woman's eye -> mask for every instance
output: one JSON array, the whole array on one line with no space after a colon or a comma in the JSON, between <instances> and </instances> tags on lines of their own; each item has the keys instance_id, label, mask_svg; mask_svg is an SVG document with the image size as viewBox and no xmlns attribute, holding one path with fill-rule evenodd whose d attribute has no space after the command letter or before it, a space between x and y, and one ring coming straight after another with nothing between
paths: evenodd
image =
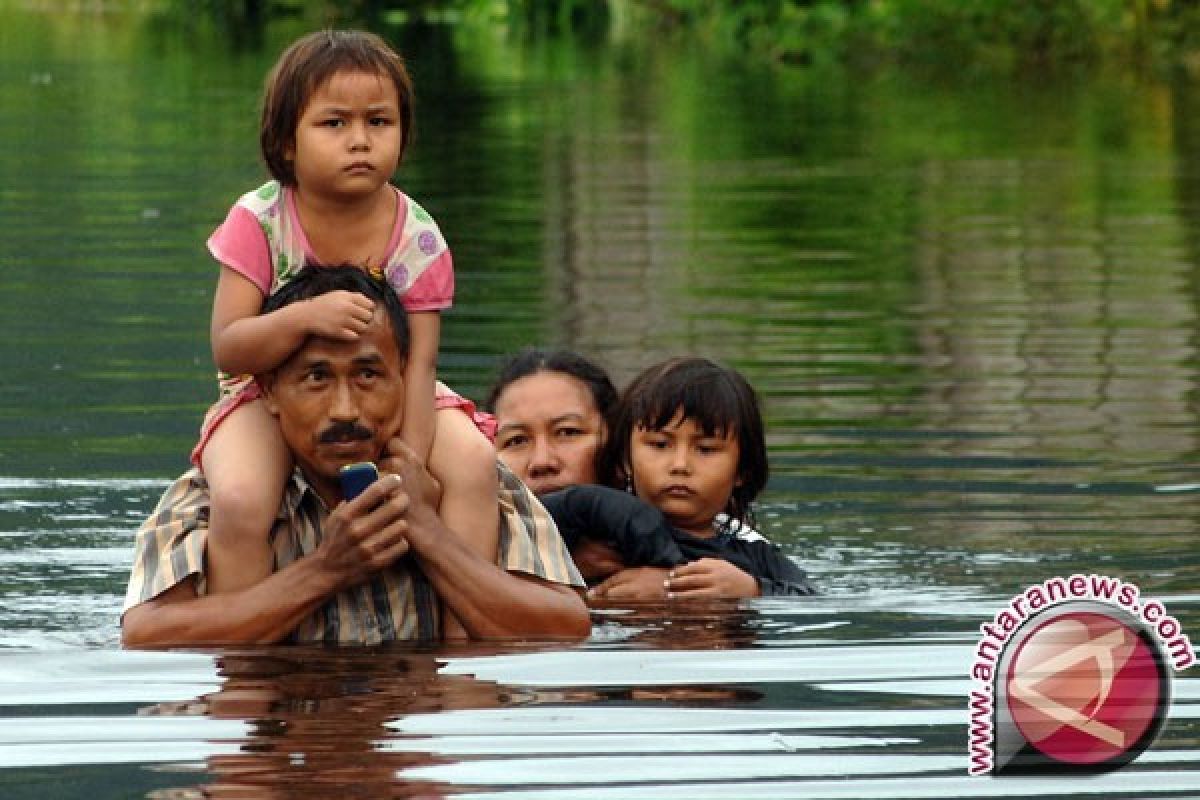
<instances>
[{"instance_id":1,"label":"woman's eye","mask_svg":"<svg viewBox=\"0 0 1200 800\"><path fill-rule=\"evenodd\" d=\"M336 128L341 127L344 123L343 119L337 118L331 118L322 120L321 125L325 127Z\"/></svg>"},{"instance_id":2,"label":"woman's eye","mask_svg":"<svg viewBox=\"0 0 1200 800\"><path fill-rule=\"evenodd\" d=\"M370 121L370 125L377 127L385 127L391 125L392 123L391 119L387 117L373 117Z\"/></svg>"},{"instance_id":3,"label":"woman's eye","mask_svg":"<svg viewBox=\"0 0 1200 800\"><path fill-rule=\"evenodd\" d=\"M556 432L560 438L571 438L581 436L585 434L585 431L579 428L569 427L565 428L559 428Z\"/></svg>"}]
</instances>

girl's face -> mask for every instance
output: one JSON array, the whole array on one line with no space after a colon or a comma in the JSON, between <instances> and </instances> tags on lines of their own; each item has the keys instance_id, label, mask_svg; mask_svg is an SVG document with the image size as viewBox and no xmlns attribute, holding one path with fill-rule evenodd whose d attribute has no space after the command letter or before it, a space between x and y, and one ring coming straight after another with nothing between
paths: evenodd
<instances>
[{"instance_id":1,"label":"girl's face","mask_svg":"<svg viewBox=\"0 0 1200 800\"><path fill-rule=\"evenodd\" d=\"M634 489L638 496L660 509L672 525L700 537L709 538L714 535L713 520L727 505L734 489L741 482L737 473L740 451L736 434L729 430L724 437L707 436L691 418L684 418L681 411L664 427L660 429L634 428L630 443L630 466Z\"/></svg>"},{"instance_id":2,"label":"girl's face","mask_svg":"<svg viewBox=\"0 0 1200 800\"><path fill-rule=\"evenodd\" d=\"M389 182L399 163L402 135L398 92L392 81L384 75L357 71L339 71L314 89L298 121L293 143L285 155L292 161L298 187L304 193L332 198L352 198L372 194Z\"/></svg>"},{"instance_id":3,"label":"girl's face","mask_svg":"<svg viewBox=\"0 0 1200 800\"><path fill-rule=\"evenodd\" d=\"M587 386L576 378L559 372L543 371L518 379L507 386L495 401L497 428L495 443L499 458L535 492L540 495L569 486L596 483L595 456L606 435L604 421Z\"/></svg>"}]
</instances>

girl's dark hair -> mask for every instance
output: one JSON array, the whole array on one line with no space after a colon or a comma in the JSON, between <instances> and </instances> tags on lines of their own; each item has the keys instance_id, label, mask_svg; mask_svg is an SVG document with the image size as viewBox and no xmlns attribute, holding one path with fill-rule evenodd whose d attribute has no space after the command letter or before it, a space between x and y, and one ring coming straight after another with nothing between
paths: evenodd
<instances>
[{"instance_id":1,"label":"girl's dark hair","mask_svg":"<svg viewBox=\"0 0 1200 800\"><path fill-rule=\"evenodd\" d=\"M617 402L617 393L613 383L605 370L584 356L569 350L546 350L527 348L508 358L503 364L487 398L486 408L494 412L496 403L503 392L513 383L525 377L542 372L560 373L576 379L586 386L597 409L607 423L609 414Z\"/></svg>"},{"instance_id":2,"label":"girl's dark hair","mask_svg":"<svg viewBox=\"0 0 1200 800\"><path fill-rule=\"evenodd\" d=\"M684 418L692 420L708 436L735 435L739 446L737 474L741 484L734 487L726 512L732 519L751 524L751 504L767 483L769 471L763 421L757 397L753 389L739 372L705 358L673 358L650 367L638 375L623 392L611 416L608 436L598 461L598 479L609 486L624 487L632 480L630 451L632 436L636 428L655 430L665 427L681 412Z\"/></svg>"},{"instance_id":3,"label":"girl's dark hair","mask_svg":"<svg viewBox=\"0 0 1200 800\"><path fill-rule=\"evenodd\" d=\"M261 112L260 139L261 155L271 175L285 186L295 186L294 166L285 154L294 145L296 128L306 105L315 89L337 72L347 70L376 74L391 80L396 88L400 106L401 158L411 141L414 121L414 97L411 79L401 57L380 37L369 32L325 30L309 34L294 42L280 57L266 78Z\"/></svg>"}]
</instances>

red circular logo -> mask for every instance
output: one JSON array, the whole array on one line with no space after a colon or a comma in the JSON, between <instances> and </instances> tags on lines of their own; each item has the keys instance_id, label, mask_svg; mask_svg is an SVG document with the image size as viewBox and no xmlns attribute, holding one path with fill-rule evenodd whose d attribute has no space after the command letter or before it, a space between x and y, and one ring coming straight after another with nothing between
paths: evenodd
<instances>
[{"instance_id":1,"label":"red circular logo","mask_svg":"<svg viewBox=\"0 0 1200 800\"><path fill-rule=\"evenodd\" d=\"M1119 765L1134 757L1149 744L1164 716L1167 688L1162 658L1144 633L1109 615L1094 611L1065 612L1037 625L1020 644L1004 677L1011 719L1027 743L1055 762L1103 768L1107 764Z\"/></svg>"}]
</instances>

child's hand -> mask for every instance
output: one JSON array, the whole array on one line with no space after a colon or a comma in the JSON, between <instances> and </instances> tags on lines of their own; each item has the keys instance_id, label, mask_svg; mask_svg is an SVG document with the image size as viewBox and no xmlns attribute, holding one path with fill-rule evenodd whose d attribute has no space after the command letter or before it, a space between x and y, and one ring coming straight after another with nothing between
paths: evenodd
<instances>
[{"instance_id":1,"label":"child's hand","mask_svg":"<svg viewBox=\"0 0 1200 800\"><path fill-rule=\"evenodd\" d=\"M671 599L714 598L731 598L754 597L760 595L760 588L756 579L729 562L713 558L702 558L671 570L666 579L666 598Z\"/></svg>"},{"instance_id":2,"label":"child's hand","mask_svg":"<svg viewBox=\"0 0 1200 800\"><path fill-rule=\"evenodd\" d=\"M360 293L344 290L337 290L316 297L301 304L307 313L308 330L311 334L345 341L355 341L367 329L374 315L375 305L373 301Z\"/></svg>"},{"instance_id":3,"label":"child's hand","mask_svg":"<svg viewBox=\"0 0 1200 800\"><path fill-rule=\"evenodd\" d=\"M666 599L665 585L668 569L654 567L636 567L621 570L587 592L589 599L606 601L647 602L660 602Z\"/></svg>"}]
</instances>

